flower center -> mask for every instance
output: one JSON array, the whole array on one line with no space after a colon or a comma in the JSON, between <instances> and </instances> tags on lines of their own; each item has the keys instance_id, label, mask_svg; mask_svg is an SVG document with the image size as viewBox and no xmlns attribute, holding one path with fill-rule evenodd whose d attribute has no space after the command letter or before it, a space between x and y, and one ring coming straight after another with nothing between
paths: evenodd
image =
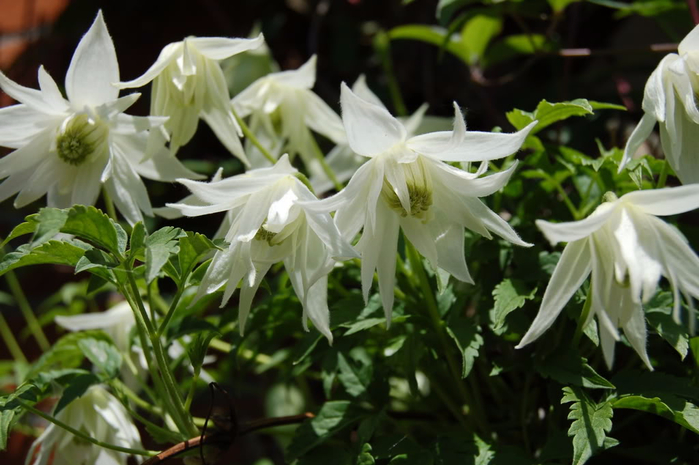
<instances>
[{"instance_id":1,"label":"flower center","mask_svg":"<svg viewBox=\"0 0 699 465\"><path fill-rule=\"evenodd\" d=\"M385 176L382 190L382 196L390 207L404 217L408 215L425 220L428 220L428 212L433 202L433 193L431 177L422 160L419 156L416 161L411 163L397 163L398 169L402 169L404 174L409 198L409 211L405 208L394 188Z\"/></svg>"},{"instance_id":2,"label":"flower center","mask_svg":"<svg viewBox=\"0 0 699 465\"><path fill-rule=\"evenodd\" d=\"M105 125L99 122L91 121L86 114L80 114L66 120L56 140L56 150L59 158L63 161L74 166L79 166L86 162L90 156L100 148L106 140L108 129Z\"/></svg>"},{"instance_id":3,"label":"flower center","mask_svg":"<svg viewBox=\"0 0 699 465\"><path fill-rule=\"evenodd\" d=\"M273 246L272 241L277 234L266 229L262 226L258 229L258 230L255 236L255 240L265 241L271 246Z\"/></svg>"}]
</instances>

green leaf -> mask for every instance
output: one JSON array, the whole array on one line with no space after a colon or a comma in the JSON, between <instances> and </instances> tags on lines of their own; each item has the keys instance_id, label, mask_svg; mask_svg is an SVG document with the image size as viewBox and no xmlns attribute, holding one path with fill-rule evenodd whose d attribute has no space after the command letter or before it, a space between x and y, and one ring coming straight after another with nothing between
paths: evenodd
<instances>
[{"instance_id":1,"label":"green leaf","mask_svg":"<svg viewBox=\"0 0 699 465\"><path fill-rule=\"evenodd\" d=\"M60 411L68 405L74 400L82 396L90 386L98 384L102 381L99 377L92 373L85 373L72 378L66 386L61 397L54 410L53 415L57 415Z\"/></svg>"},{"instance_id":2,"label":"green leaf","mask_svg":"<svg viewBox=\"0 0 699 465\"><path fill-rule=\"evenodd\" d=\"M567 6L573 3L581 1L582 0L548 0L549 5L551 6L554 11L554 12L559 13L563 11Z\"/></svg>"},{"instance_id":3,"label":"green leaf","mask_svg":"<svg viewBox=\"0 0 699 465\"><path fill-rule=\"evenodd\" d=\"M550 103L543 99L538 105L536 110L532 113L525 112L517 109L510 111L506 115L511 124L519 130L536 119L538 123L533 129L530 134L535 134L552 124L574 116L585 116L593 113L593 108L587 100L583 99L578 99L568 102Z\"/></svg>"},{"instance_id":4,"label":"green leaf","mask_svg":"<svg viewBox=\"0 0 699 465\"><path fill-rule=\"evenodd\" d=\"M393 28L388 33L388 37L392 40L407 39L420 41L434 45L438 47L443 47L458 58L468 64L468 58L467 53L458 34L448 38L448 31L442 27L421 25L406 25Z\"/></svg>"},{"instance_id":5,"label":"green leaf","mask_svg":"<svg viewBox=\"0 0 699 465\"><path fill-rule=\"evenodd\" d=\"M372 446L368 443L364 443L362 446L362 450L357 458L356 465L375 465L375 460L372 454Z\"/></svg>"},{"instance_id":6,"label":"green leaf","mask_svg":"<svg viewBox=\"0 0 699 465\"><path fill-rule=\"evenodd\" d=\"M474 3L478 0L439 0L436 10L436 16L441 24L446 24L451 18L456 11L461 7L471 3Z\"/></svg>"},{"instance_id":7,"label":"green leaf","mask_svg":"<svg viewBox=\"0 0 699 465\"><path fill-rule=\"evenodd\" d=\"M0 276L13 269L25 266L40 264L52 264L65 265L74 267L85 253L89 246L79 241L69 240L63 241L50 241L32 249L29 243L18 247L16 251L6 254L0 262Z\"/></svg>"},{"instance_id":8,"label":"green leaf","mask_svg":"<svg viewBox=\"0 0 699 465\"><path fill-rule=\"evenodd\" d=\"M133 227L130 240L130 249L132 254L137 250L142 249L145 245L145 241L148 234L145 227L143 222L138 221Z\"/></svg>"},{"instance_id":9,"label":"green leaf","mask_svg":"<svg viewBox=\"0 0 699 465\"><path fill-rule=\"evenodd\" d=\"M375 318L368 318L362 319L349 323L345 323L340 326L344 327L349 328L347 332L345 332L343 336L348 336L364 330L369 329L378 325L387 323L385 317L377 317ZM391 319L391 324L404 323L409 317L409 315L405 315L403 316L398 316Z\"/></svg>"},{"instance_id":10,"label":"green leaf","mask_svg":"<svg viewBox=\"0 0 699 465\"><path fill-rule=\"evenodd\" d=\"M342 353L338 352L337 357L338 367L339 371L338 378L344 387L348 394L354 397L359 397L365 393L371 381L371 370L356 367L352 360L348 360Z\"/></svg>"},{"instance_id":11,"label":"green leaf","mask_svg":"<svg viewBox=\"0 0 699 465\"><path fill-rule=\"evenodd\" d=\"M212 250L219 248L205 236L198 233L187 232L186 235L179 238L179 246L178 259L180 278L181 281L185 280L202 257ZM184 281L179 284L184 285Z\"/></svg>"},{"instance_id":12,"label":"green leaf","mask_svg":"<svg viewBox=\"0 0 699 465\"><path fill-rule=\"evenodd\" d=\"M588 397L582 389L575 387L564 387L561 403L573 402L568 418L573 421L568 431L568 436L573 437L573 465L579 465L583 464L596 453L607 448L605 440L612 427L613 408L610 402L595 403Z\"/></svg>"},{"instance_id":13,"label":"green leaf","mask_svg":"<svg viewBox=\"0 0 699 465\"><path fill-rule=\"evenodd\" d=\"M467 21L461 31L461 42L463 50L462 54L465 56L467 64L472 65L480 61L490 41L502 31L502 19L496 12L483 8L480 12Z\"/></svg>"},{"instance_id":14,"label":"green leaf","mask_svg":"<svg viewBox=\"0 0 699 465\"><path fill-rule=\"evenodd\" d=\"M116 255L121 255L126 251L127 236L123 228L102 212L93 206L86 207L81 205L76 205L67 210L67 217L64 225L61 227L60 232L71 234L88 241Z\"/></svg>"},{"instance_id":15,"label":"green leaf","mask_svg":"<svg viewBox=\"0 0 699 465\"><path fill-rule=\"evenodd\" d=\"M145 263L146 267L145 278L147 283L151 283L157 276L164 265L168 262L170 255L178 253L179 249L179 244L177 240L183 233L181 229L166 226L149 235L145 241Z\"/></svg>"},{"instance_id":16,"label":"green leaf","mask_svg":"<svg viewBox=\"0 0 699 465\"><path fill-rule=\"evenodd\" d=\"M102 339L86 338L78 340L77 344L82 352L92 363L98 370L104 374L103 380L107 380L115 378L119 373L122 361L121 355L118 349L112 344Z\"/></svg>"},{"instance_id":17,"label":"green leaf","mask_svg":"<svg viewBox=\"0 0 699 465\"><path fill-rule=\"evenodd\" d=\"M0 411L0 451L6 450L8 437L14 423L15 417L17 412L13 409L9 409Z\"/></svg>"},{"instance_id":18,"label":"green leaf","mask_svg":"<svg viewBox=\"0 0 699 465\"><path fill-rule=\"evenodd\" d=\"M46 353L45 351L32 366L30 370L26 375L26 379L32 379L44 372L53 371L57 369L72 369L80 366L84 358L83 352L78 345L79 341L83 339L96 339L111 342L110 338L102 331L90 330L71 333L67 334L56 341Z\"/></svg>"},{"instance_id":19,"label":"green leaf","mask_svg":"<svg viewBox=\"0 0 699 465\"><path fill-rule=\"evenodd\" d=\"M649 324L657 331L659 335L671 345L680 355L683 361L689 350L689 335L686 329L675 321L673 317L673 297L671 292L661 292L654 297L649 303L645 305L646 318Z\"/></svg>"},{"instance_id":20,"label":"green leaf","mask_svg":"<svg viewBox=\"0 0 699 465\"><path fill-rule=\"evenodd\" d=\"M515 34L506 37L492 44L486 51L482 60L483 67L487 68L522 55L529 55L541 52L549 52L553 51L557 48L543 34Z\"/></svg>"},{"instance_id":21,"label":"green leaf","mask_svg":"<svg viewBox=\"0 0 699 465\"><path fill-rule=\"evenodd\" d=\"M475 325L472 320L461 317L453 317L449 322L446 328L448 333L455 342L462 356L463 361L462 366L462 378L466 378L472 369L475 359L478 355L478 352L483 343L483 338L479 332L480 328Z\"/></svg>"},{"instance_id":22,"label":"green leaf","mask_svg":"<svg viewBox=\"0 0 699 465\"><path fill-rule=\"evenodd\" d=\"M192 342L187 346L187 354L195 373L198 373L202 366L205 358L210 341L215 337L221 335L217 332L209 331L203 331L198 333Z\"/></svg>"},{"instance_id":23,"label":"green leaf","mask_svg":"<svg viewBox=\"0 0 699 465\"><path fill-rule=\"evenodd\" d=\"M96 268L100 268L107 272L111 268L118 266L119 264L111 255L97 248L93 248L86 251L84 255L78 261L75 266L75 274L83 271L92 270Z\"/></svg>"},{"instance_id":24,"label":"green leaf","mask_svg":"<svg viewBox=\"0 0 699 465\"><path fill-rule=\"evenodd\" d=\"M297 428L289 446L286 452L288 462L290 462L306 453L324 442L328 439L342 430L360 421L366 414L350 401L330 401L325 403L315 417L305 422Z\"/></svg>"},{"instance_id":25,"label":"green leaf","mask_svg":"<svg viewBox=\"0 0 699 465\"><path fill-rule=\"evenodd\" d=\"M529 290L521 280L514 280L507 278L497 285L493 291L494 302L493 323L493 330L496 331L503 327L506 317L513 311L523 306L527 300L531 300L535 297L537 289Z\"/></svg>"},{"instance_id":26,"label":"green leaf","mask_svg":"<svg viewBox=\"0 0 699 465\"><path fill-rule=\"evenodd\" d=\"M691 403L672 396L667 396L663 399L657 397L649 398L641 396L627 396L616 400L612 404L613 408L632 409L658 415L670 420L699 435L699 407Z\"/></svg>"},{"instance_id":27,"label":"green leaf","mask_svg":"<svg viewBox=\"0 0 699 465\"><path fill-rule=\"evenodd\" d=\"M543 376L557 381L562 384L571 384L587 388L610 389L615 389L614 385L596 372L587 362L584 357L579 356L574 349L570 348L569 349L555 352L549 357L542 361L537 361L535 365L536 370Z\"/></svg>"},{"instance_id":28,"label":"green leaf","mask_svg":"<svg viewBox=\"0 0 699 465\"><path fill-rule=\"evenodd\" d=\"M696 366L699 367L699 336L694 336L696 337L692 337L689 341L689 346L695 361Z\"/></svg>"}]
</instances>

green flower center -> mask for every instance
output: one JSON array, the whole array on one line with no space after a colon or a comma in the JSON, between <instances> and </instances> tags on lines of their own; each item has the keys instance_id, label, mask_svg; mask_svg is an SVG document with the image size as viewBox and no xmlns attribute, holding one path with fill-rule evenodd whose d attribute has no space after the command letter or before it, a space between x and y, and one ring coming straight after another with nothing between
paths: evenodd
<instances>
[{"instance_id":1,"label":"green flower center","mask_svg":"<svg viewBox=\"0 0 699 465\"><path fill-rule=\"evenodd\" d=\"M91 155L105 142L108 130L104 125L99 122L90 121L87 115L82 114L74 117L66 121L61 132L56 139L56 150L59 158L63 161L73 166L79 166L86 162Z\"/></svg>"},{"instance_id":2,"label":"green flower center","mask_svg":"<svg viewBox=\"0 0 699 465\"><path fill-rule=\"evenodd\" d=\"M271 242L277 234L268 230L261 226L258 230L255 236L255 240L266 241L270 246L274 245Z\"/></svg>"},{"instance_id":3,"label":"green flower center","mask_svg":"<svg viewBox=\"0 0 699 465\"><path fill-rule=\"evenodd\" d=\"M397 195L396 190L385 177L382 190L382 196L389 206L403 217L410 216L426 220L428 212L433 202L433 193L431 177L421 158L418 158L415 162L403 164L398 162L397 167L403 170L409 197L409 211L407 211Z\"/></svg>"}]
</instances>

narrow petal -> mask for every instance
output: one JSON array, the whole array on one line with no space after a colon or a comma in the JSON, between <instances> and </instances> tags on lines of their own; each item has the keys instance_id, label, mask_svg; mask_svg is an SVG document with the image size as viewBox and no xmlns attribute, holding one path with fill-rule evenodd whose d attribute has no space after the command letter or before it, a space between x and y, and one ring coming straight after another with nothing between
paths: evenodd
<instances>
[{"instance_id":1,"label":"narrow petal","mask_svg":"<svg viewBox=\"0 0 699 465\"><path fill-rule=\"evenodd\" d=\"M285 71L270 74L267 77L284 86L287 86L296 89L310 89L314 86L316 77L316 68L317 56L313 54L310 59L299 68L295 70Z\"/></svg>"},{"instance_id":2,"label":"narrow petal","mask_svg":"<svg viewBox=\"0 0 699 465\"><path fill-rule=\"evenodd\" d=\"M15 100L26 105L39 112L51 114L60 114L53 107L51 104L46 101L44 96L41 91L22 86L11 80L0 71L0 88L7 94Z\"/></svg>"},{"instance_id":3,"label":"narrow petal","mask_svg":"<svg viewBox=\"0 0 699 465\"><path fill-rule=\"evenodd\" d=\"M50 115L36 110L24 104L19 104L0 109L0 145L9 148L22 148L33 141L39 133L49 128L53 128L58 127L64 116Z\"/></svg>"},{"instance_id":4,"label":"narrow petal","mask_svg":"<svg viewBox=\"0 0 699 465\"><path fill-rule=\"evenodd\" d=\"M69 107L69 103L64 99L55 81L48 73L42 64L39 69L38 77L39 83L44 100L48 104L57 112L62 113L67 111Z\"/></svg>"},{"instance_id":5,"label":"narrow petal","mask_svg":"<svg viewBox=\"0 0 699 465\"><path fill-rule=\"evenodd\" d=\"M371 157L386 151L395 145L405 141L407 134L404 126L389 113L386 109L367 102L358 97L343 83L341 87L341 95L342 117L349 144L356 153L364 156Z\"/></svg>"},{"instance_id":6,"label":"narrow petal","mask_svg":"<svg viewBox=\"0 0 699 465\"><path fill-rule=\"evenodd\" d=\"M536 220L536 224L553 246L559 242L570 242L575 241L590 235L602 227L614 212L616 202L607 202L599 206L593 213L583 220L579 221L559 223L552 223L542 220Z\"/></svg>"},{"instance_id":7,"label":"narrow petal","mask_svg":"<svg viewBox=\"0 0 699 465\"><path fill-rule=\"evenodd\" d=\"M72 195L71 203L75 205L85 205L87 206L94 205L100 193L102 185L101 178L101 174L106 163L105 159L100 160L95 160L88 163L75 169L76 173Z\"/></svg>"},{"instance_id":8,"label":"narrow petal","mask_svg":"<svg viewBox=\"0 0 699 465\"><path fill-rule=\"evenodd\" d=\"M427 103L423 103L409 118L400 121L402 121L407 131L408 137L412 137L413 135L418 134L427 110L428 110L429 106Z\"/></svg>"},{"instance_id":9,"label":"narrow petal","mask_svg":"<svg viewBox=\"0 0 699 465\"><path fill-rule=\"evenodd\" d=\"M1 183L0 184L0 202L1 202L14 195L20 191L27 183L33 173L33 170L27 169L27 170L15 173Z\"/></svg>"},{"instance_id":10,"label":"narrow petal","mask_svg":"<svg viewBox=\"0 0 699 465\"><path fill-rule=\"evenodd\" d=\"M699 184L691 184L689 185L658 189L633 191L625 195L621 198L622 201L631 203L634 207L639 209L646 213L657 216L668 216L692 211L699 208Z\"/></svg>"},{"instance_id":11,"label":"narrow petal","mask_svg":"<svg viewBox=\"0 0 699 465\"><path fill-rule=\"evenodd\" d=\"M330 320L327 299L327 285L328 277L326 275L314 283L310 288L306 296L305 305L306 313L311 320L318 331L326 337L331 345L333 341L333 337L330 328Z\"/></svg>"},{"instance_id":12,"label":"narrow petal","mask_svg":"<svg viewBox=\"0 0 699 465\"><path fill-rule=\"evenodd\" d=\"M681 56L689 52L695 51L699 50L699 26L695 26L690 33L686 35L680 43L678 47L678 51Z\"/></svg>"},{"instance_id":13,"label":"narrow petal","mask_svg":"<svg viewBox=\"0 0 699 465\"><path fill-rule=\"evenodd\" d=\"M4 178L18 172L26 170L37 165L50 157L55 157L56 155L49 152L51 141L53 131L47 131L38 134L33 138L24 146L8 154L0 159L0 179Z\"/></svg>"},{"instance_id":14,"label":"narrow petal","mask_svg":"<svg viewBox=\"0 0 699 465\"><path fill-rule=\"evenodd\" d=\"M304 123L314 131L325 136L337 144L342 144L347 143L345 131L342 121L334 110L314 93L310 90L303 93L305 107L306 111L304 117Z\"/></svg>"},{"instance_id":15,"label":"narrow petal","mask_svg":"<svg viewBox=\"0 0 699 465\"><path fill-rule=\"evenodd\" d=\"M66 91L69 99L75 109L81 109L85 106L96 106L114 100L118 97L119 90L111 84L119 81L119 70L116 53L101 12L99 11L95 20L76 48L66 75Z\"/></svg>"},{"instance_id":16,"label":"narrow petal","mask_svg":"<svg viewBox=\"0 0 699 465\"><path fill-rule=\"evenodd\" d=\"M633 310L629 319L623 327L624 333L629 342L639 356L643 361L650 371L653 371L653 367L648 356L646 347L647 341L647 329L644 314L640 304L633 304Z\"/></svg>"},{"instance_id":17,"label":"narrow petal","mask_svg":"<svg viewBox=\"0 0 699 465\"><path fill-rule=\"evenodd\" d=\"M677 54L667 54L661 61L656 68L651 74L646 84L644 91L644 98L642 103L642 107L645 112L652 114L657 121L662 122L666 122L666 104L668 100L674 100L674 91L666 88L664 77L668 66L673 62L679 58ZM670 91L668 96L668 90Z\"/></svg>"},{"instance_id":18,"label":"narrow petal","mask_svg":"<svg viewBox=\"0 0 699 465\"><path fill-rule=\"evenodd\" d=\"M437 266L446 271L460 281L473 284L473 280L468 270L465 258L464 243L464 228L456 224L448 222L448 218L440 218L442 214L436 214L436 218L429 225L435 240L435 244L437 251Z\"/></svg>"},{"instance_id":19,"label":"narrow petal","mask_svg":"<svg viewBox=\"0 0 699 465\"><path fill-rule=\"evenodd\" d=\"M431 229L419 219L411 217L406 217L399 220L402 229L407 239L415 246L422 256L426 258L435 268L438 266L438 254L436 244L436 237L433 237Z\"/></svg>"},{"instance_id":20,"label":"narrow petal","mask_svg":"<svg viewBox=\"0 0 699 465\"><path fill-rule=\"evenodd\" d=\"M566 246L554 271L544 294L540 310L531 326L516 348L521 348L539 338L553 323L572 296L585 280L591 271L591 257L587 239L571 242Z\"/></svg>"},{"instance_id":21,"label":"narrow petal","mask_svg":"<svg viewBox=\"0 0 699 465\"><path fill-rule=\"evenodd\" d=\"M163 48L156 61L143 75L133 80L116 84L115 85L119 88L135 88L144 86L160 75L165 68L172 62L175 61L182 52L183 42L175 42L177 43L172 43Z\"/></svg>"},{"instance_id":22,"label":"narrow petal","mask_svg":"<svg viewBox=\"0 0 699 465\"><path fill-rule=\"evenodd\" d=\"M179 179L187 178L188 179L201 179L206 177L190 170L177 159L173 157L166 151L161 151L154 155L149 159L142 163L134 165L135 171L140 175L146 178L158 181L167 182L173 182Z\"/></svg>"},{"instance_id":23,"label":"narrow petal","mask_svg":"<svg viewBox=\"0 0 699 465\"><path fill-rule=\"evenodd\" d=\"M109 180L105 184L109 190L110 195L118 209L131 225L142 220L141 210L149 216L153 216L151 205L146 188L139 176L124 156L117 150L113 150L111 155L112 169L112 175Z\"/></svg>"},{"instance_id":24,"label":"narrow petal","mask_svg":"<svg viewBox=\"0 0 699 465\"><path fill-rule=\"evenodd\" d=\"M238 322L240 335L243 336L244 332L245 324L251 308L252 301L264 277L271 266L271 264L256 264L255 280L251 283L246 279L243 280L241 286L239 308L239 317Z\"/></svg>"},{"instance_id":25,"label":"narrow petal","mask_svg":"<svg viewBox=\"0 0 699 465\"><path fill-rule=\"evenodd\" d=\"M650 135L657 121L651 113L645 113L644 115L630 136L626 144L623 157L620 163L618 171L620 173L626 165L633 157L641 145Z\"/></svg>"},{"instance_id":26,"label":"narrow petal","mask_svg":"<svg viewBox=\"0 0 699 465\"><path fill-rule=\"evenodd\" d=\"M56 174L56 164L61 163L58 159L44 159L34 170L30 177L22 188L15 200L14 204L15 208L21 208L34 201L46 194L53 184L57 183Z\"/></svg>"},{"instance_id":27,"label":"narrow petal","mask_svg":"<svg viewBox=\"0 0 699 465\"><path fill-rule=\"evenodd\" d=\"M499 215L490 209L479 199L472 199L474 201L468 203L475 217L479 218L487 229L506 240L516 245L523 247L530 247L533 245L522 240L510 225Z\"/></svg>"},{"instance_id":28,"label":"narrow petal","mask_svg":"<svg viewBox=\"0 0 699 465\"><path fill-rule=\"evenodd\" d=\"M199 53L212 60L223 60L237 54L258 48L264 44L264 38L262 32L255 38L250 39L244 38L203 37L197 37L188 39L189 43L196 48Z\"/></svg>"},{"instance_id":29,"label":"narrow petal","mask_svg":"<svg viewBox=\"0 0 699 465\"><path fill-rule=\"evenodd\" d=\"M444 186L448 188L451 192L470 197L485 197L497 192L506 185L517 167L519 161L515 161L511 166L506 169L488 176L478 178L474 178L473 174L459 169L441 162L430 160L433 163L428 163L434 176L438 178Z\"/></svg>"}]
</instances>

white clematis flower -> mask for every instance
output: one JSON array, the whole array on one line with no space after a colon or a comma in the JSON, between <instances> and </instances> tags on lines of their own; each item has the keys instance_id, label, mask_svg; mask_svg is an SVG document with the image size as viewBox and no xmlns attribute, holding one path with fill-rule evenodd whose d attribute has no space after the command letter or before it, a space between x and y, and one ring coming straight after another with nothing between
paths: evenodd
<instances>
[{"instance_id":1,"label":"white clematis flower","mask_svg":"<svg viewBox=\"0 0 699 465\"><path fill-rule=\"evenodd\" d=\"M699 259L689 246L685 238L675 229L656 217L683 213L699 207L699 184L679 187L632 192L602 204L587 218L581 221L553 224L538 219L537 225L552 243L568 242L545 292L539 313L518 346L520 348L535 340L549 328L568 301L591 272L592 303L586 326L597 315L602 349L607 365L611 368L613 362L615 341L619 339L617 328L622 327L629 342L648 367L653 370L646 352L646 328L642 305L655 295L659 279L663 276L670 282L674 295L674 318L679 321L680 291L691 306L691 297L699 298Z\"/></svg>"},{"instance_id":2,"label":"white clematis flower","mask_svg":"<svg viewBox=\"0 0 699 465\"><path fill-rule=\"evenodd\" d=\"M310 89L315 85L316 73L316 56L314 55L298 69L270 74L259 79L231 100L239 116L244 117L251 115L250 127L266 147L270 147L274 155L286 152L293 156L299 154L310 174L315 174L322 171L316 158L312 130L325 136L336 143L344 143L346 139L342 123L338 115ZM268 166L269 162L260 155L252 158L255 152L251 151L251 163L256 167Z\"/></svg>"},{"instance_id":3,"label":"white clematis flower","mask_svg":"<svg viewBox=\"0 0 699 465\"><path fill-rule=\"evenodd\" d=\"M142 449L139 433L122 404L101 386L91 386L81 397L74 400L56 415L57 419L103 442L132 449ZM42 434L34 441L28 454L25 464L44 465L50 463L54 465L126 465L128 454L96 446L81 439L54 424L50 424Z\"/></svg>"},{"instance_id":4,"label":"white clematis flower","mask_svg":"<svg viewBox=\"0 0 699 465\"><path fill-rule=\"evenodd\" d=\"M153 80L151 111L153 115L168 116L169 120L165 124L170 143L170 149L173 154L182 146L191 140L196 131L199 118L204 119L225 147L245 164L249 164L240 140L242 131L233 114L229 103L230 97L226 80L218 62L236 54L257 48L264 44L264 37L260 34L255 39L208 37L190 37L180 42L172 43L165 47L154 64L139 78L118 84L123 88L142 87Z\"/></svg>"},{"instance_id":5,"label":"white clematis flower","mask_svg":"<svg viewBox=\"0 0 699 465\"><path fill-rule=\"evenodd\" d=\"M283 155L273 167L252 170L244 174L208 183L179 180L193 193L195 202L167 205L180 210L185 216L198 216L227 210L226 222L229 226L224 239L231 244L228 248L216 253L200 285L196 299L216 291L227 283L221 306L225 305L242 279L239 307L239 328L242 335L254 294L272 264L283 261L294 289L302 304L304 328L309 317L320 332L332 342L332 335L329 328L329 313L327 303L327 276L332 269L336 259L356 257L356 253L348 243L342 239L329 213L319 213L311 208L318 200L295 175L298 171L290 165L287 155Z\"/></svg>"},{"instance_id":6,"label":"white clematis flower","mask_svg":"<svg viewBox=\"0 0 699 465\"><path fill-rule=\"evenodd\" d=\"M42 66L39 70L40 91L18 85L0 72L0 88L21 104L0 109L0 145L18 150L0 159L0 179L7 178L0 186L0 201L18 193L14 206L19 208L47 194L49 207L66 208L75 204L94 205L103 184L123 216L132 224L142 220L142 213L152 216L151 204L141 176L160 181L172 181L180 177L194 178L199 177L170 156L163 147L149 145L149 129L163 125L165 118L129 116L123 113L141 94L132 94L118 99L118 90L111 83L119 80L119 70L115 50L100 11L92 25L80 42L74 54L66 76L65 86L68 98L64 99L55 82ZM153 152L149 160L141 164L146 151Z\"/></svg>"},{"instance_id":7,"label":"white clematis flower","mask_svg":"<svg viewBox=\"0 0 699 465\"><path fill-rule=\"evenodd\" d=\"M492 194L505 185L516 167L516 163L506 170L480 179L482 172L470 173L453 167L441 161L473 162L502 158L517 151L535 123L514 134L467 132L459 108L455 105L454 130L426 134L409 138L405 125L392 116L386 109L358 97L343 82L341 100L343 121L352 151L370 159L356 171L345 189L320 203L318 208L336 212L335 221L345 238L352 239L363 229L357 248L362 257L362 288L366 301L372 284L374 270L378 271L379 288L386 317L389 322L394 299L395 266L399 228L407 238L434 267L442 269L461 281L472 283L464 255L464 229L468 228L488 238L492 232L517 245L528 246L502 218L483 204L478 198Z\"/></svg>"},{"instance_id":8,"label":"white clematis flower","mask_svg":"<svg viewBox=\"0 0 699 465\"><path fill-rule=\"evenodd\" d=\"M697 26L680 42L678 49L679 54L672 53L664 57L649 78L646 84L642 106L645 113L638 125L628 140L620 167L620 171L631 159L640 146L648 137L657 123L659 123L661 144L667 160L683 184L699 182L699 158L695 152L699 144L699 109L697 105L696 96L699 91L699 26Z\"/></svg>"}]
</instances>

